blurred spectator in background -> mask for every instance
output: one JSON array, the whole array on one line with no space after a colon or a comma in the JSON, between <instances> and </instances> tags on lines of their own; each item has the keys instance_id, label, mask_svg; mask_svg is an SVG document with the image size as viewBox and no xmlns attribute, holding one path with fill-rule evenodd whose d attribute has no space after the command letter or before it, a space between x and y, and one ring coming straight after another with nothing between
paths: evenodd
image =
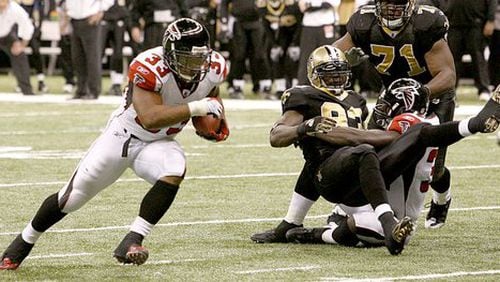
<instances>
[{"instance_id":1,"label":"blurred spectator in background","mask_svg":"<svg viewBox=\"0 0 500 282\"><path fill-rule=\"evenodd\" d=\"M46 18L45 7L45 1L41 0L18 0L19 4L23 7L28 14L34 26L34 33L29 43L32 51L29 62L31 67L35 69L37 76L38 86L37 88L39 92L47 93L48 89L45 83L45 76L44 72L45 62L44 57L40 54L41 40L41 27L42 21Z\"/></svg>"},{"instance_id":2,"label":"blurred spectator in background","mask_svg":"<svg viewBox=\"0 0 500 282\"><path fill-rule=\"evenodd\" d=\"M34 95L30 81L30 68L28 58L25 53L25 49L32 37L34 31L34 27L27 13L20 5L13 1L9 0L0 0L0 48L8 54L14 75L16 78L21 91L25 95Z\"/></svg>"},{"instance_id":3,"label":"blurred spectator in background","mask_svg":"<svg viewBox=\"0 0 500 282\"><path fill-rule=\"evenodd\" d=\"M187 15L186 1L182 0L136 0L131 2L131 22L132 26L130 35L132 40L138 43L142 42L142 50L144 50L161 45L163 37L164 31L168 24L179 18ZM141 31L142 27L144 32L142 40Z\"/></svg>"},{"instance_id":4,"label":"blurred spectator in background","mask_svg":"<svg viewBox=\"0 0 500 282\"><path fill-rule=\"evenodd\" d=\"M210 43L213 49L215 45L215 41L216 37L215 32L215 28L217 16L217 12L216 8L218 4L216 0L186 0L187 16L197 21L206 27L209 32L210 36Z\"/></svg>"},{"instance_id":5,"label":"blurred spectator in background","mask_svg":"<svg viewBox=\"0 0 500 282\"><path fill-rule=\"evenodd\" d=\"M500 84L500 0L498 0L496 9L494 25L495 26L493 34L491 38L489 46L490 52L490 56L488 61L490 78L490 84L494 87Z\"/></svg>"},{"instance_id":6,"label":"blurred spectator in background","mask_svg":"<svg viewBox=\"0 0 500 282\"><path fill-rule=\"evenodd\" d=\"M274 81L275 91L275 96L279 99L285 90L297 84L297 78L298 62L300 55L300 30L302 18L302 14L298 7L298 1L294 0L257 0L259 11L263 16L266 35L266 46L270 61L272 77Z\"/></svg>"},{"instance_id":7,"label":"blurred spectator in background","mask_svg":"<svg viewBox=\"0 0 500 282\"><path fill-rule=\"evenodd\" d=\"M102 53L104 54L108 41L112 51L109 64L110 71L111 87L108 95L121 96L122 94L121 86L124 80L123 67L123 56L124 36L129 20L129 12L127 8L125 0L115 0L113 5L104 13L103 19L100 24L101 24Z\"/></svg>"},{"instance_id":8,"label":"blurred spectator in background","mask_svg":"<svg viewBox=\"0 0 500 282\"><path fill-rule=\"evenodd\" d=\"M75 84L74 77L71 54L71 36L72 30L69 17L66 12L66 0L61 0L58 4L58 8L57 8L60 27L61 38L59 42L59 46L61 50L59 61L65 81L63 88L63 92L68 94L73 93L73 89Z\"/></svg>"},{"instance_id":9,"label":"blurred spectator in background","mask_svg":"<svg viewBox=\"0 0 500 282\"><path fill-rule=\"evenodd\" d=\"M304 13L302 21L302 28L300 42L300 55L298 73L298 84L308 84L306 69L307 65L307 60L311 52L316 48L322 45L330 44L340 37L335 27L338 22L338 17L335 10L340 4L340 0L299 0L299 4L300 10Z\"/></svg>"},{"instance_id":10,"label":"blurred spectator in background","mask_svg":"<svg viewBox=\"0 0 500 282\"><path fill-rule=\"evenodd\" d=\"M272 99L276 96L271 94L271 72L267 56L265 45L263 44L265 36L264 27L257 8L255 1L243 0L222 0L220 6L220 12L221 32L229 31L229 13L234 17L232 45L230 57L231 63L230 72L228 76L228 80L230 84L229 94L230 98L237 99L244 99L243 88L245 83L243 76L246 70L246 59L250 59L250 65L253 65L252 78L254 85L258 84L260 94L263 98ZM229 11L229 4L231 4L231 8Z\"/></svg>"},{"instance_id":11,"label":"blurred spectator in background","mask_svg":"<svg viewBox=\"0 0 500 282\"><path fill-rule=\"evenodd\" d=\"M66 5L67 13L71 21L73 31L71 35L71 51L73 66L76 73L77 81L77 87L74 99L97 99L101 92L101 85L102 81L101 74L102 67L101 62L101 56L100 23L105 11L114 4L114 0L103 0L99 1L91 0L66 0Z\"/></svg>"},{"instance_id":12,"label":"blurred spectator in background","mask_svg":"<svg viewBox=\"0 0 500 282\"><path fill-rule=\"evenodd\" d=\"M494 30L494 23L497 0L449 0L445 11L448 18L450 26L448 34L448 43L454 58L457 77L456 81L457 85L462 71L462 56L465 54L470 54L472 62L472 72L475 86L478 90L478 96L481 101L488 101L490 96L488 71L488 67L484 55L484 49L486 45L486 38L491 37Z\"/></svg>"}]
</instances>

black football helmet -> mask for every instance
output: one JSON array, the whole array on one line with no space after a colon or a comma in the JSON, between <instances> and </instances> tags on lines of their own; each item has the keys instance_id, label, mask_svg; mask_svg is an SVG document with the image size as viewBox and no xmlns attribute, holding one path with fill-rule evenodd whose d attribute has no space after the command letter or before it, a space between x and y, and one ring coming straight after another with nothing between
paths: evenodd
<instances>
[{"instance_id":1,"label":"black football helmet","mask_svg":"<svg viewBox=\"0 0 500 282\"><path fill-rule=\"evenodd\" d=\"M199 82L204 78L210 67L210 59L211 55L210 40L209 34L206 28L195 20L188 18L181 18L168 25L165 31L162 44L164 51L164 59L173 73L186 82Z\"/></svg>"},{"instance_id":2,"label":"black football helmet","mask_svg":"<svg viewBox=\"0 0 500 282\"><path fill-rule=\"evenodd\" d=\"M325 90L334 95L339 95L343 93L344 89L350 85L351 69L345 54L341 50L330 45L324 45L315 49L309 56L307 64L307 76L309 81L312 86L323 91Z\"/></svg>"},{"instance_id":3,"label":"black football helmet","mask_svg":"<svg viewBox=\"0 0 500 282\"><path fill-rule=\"evenodd\" d=\"M410 78L402 78L396 80L390 84L388 88L384 90L378 99L373 111L373 115L376 123L381 127L386 128L392 118L400 114L409 112L424 115L427 111L429 102L428 97L419 90L422 86L418 81Z\"/></svg>"},{"instance_id":4,"label":"black football helmet","mask_svg":"<svg viewBox=\"0 0 500 282\"><path fill-rule=\"evenodd\" d=\"M375 14L377 18L380 25L387 28L391 30L397 30L403 27L408 21L412 14L415 7L415 0L375 0Z\"/></svg>"}]
</instances>

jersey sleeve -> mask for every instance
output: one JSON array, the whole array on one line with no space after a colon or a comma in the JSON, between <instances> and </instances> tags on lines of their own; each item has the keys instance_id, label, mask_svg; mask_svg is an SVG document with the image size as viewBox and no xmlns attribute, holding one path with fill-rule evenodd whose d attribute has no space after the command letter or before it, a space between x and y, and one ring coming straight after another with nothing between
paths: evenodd
<instances>
[{"instance_id":1,"label":"jersey sleeve","mask_svg":"<svg viewBox=\"0 0 500 282\"><path fill-rule=\"evenodd\" d=\"M166 77L170 70L164 61L161 47L150 49L139 54L132 62L129 67L128 77L130 82L139 87L145 90L153 92L160 92L162 85L162 78Z\"/></svg>"},{"instance_id":2,"label":"jersey sleeve","mask_svg":"<svg viewBox=\"0 0 500 282\"><path fill-rule=\"evenodd\" d=\"M403 113L403 114L397 116L393 118L387 129L389 131L393 131L397 132L401 134L405 133L410 127L421 122L421 119L416 116L412 114L407 113Z\"/></svg>"},{"instance_id":3,"label":"jersey sleeve","mask_svg":"<svg viewBox=\"0 0 500 282\"><path fill-rule=\"evenodd\" d=\"M347 31L350 35L355 46L359 47L364 45L365 41L369 40L368 34L373 24L376 19L375 14L375 5L365 5L358 9L349 19L347 23Z\"/></svg>"},{"instance_id":4,"label":"jersey sleeve","mask_svg":"<svg viewBox=\"0 0 500 282\"><path fill-rule=\"evenodd\" d=\"M285 91L282 96L281 103L282 101L282 111L283 113L290 110L295 110L301 112L301 110L308 107L309 103L308 103L306 95L296 87L295 87Z\"/></svg>"},{"instance_id":5,"label":"jersey sleeve","mask_svg":"<svg viewBox=\"0 0 500 282\"><path fill-rule=\"evenodd\" d=\"M436 7L424 5L419 5L416 11L415 26L418 39L425 52L431 49L434 44L438 41L442 39L446 39L447 34L449 26L448 20L444 13Z\"/></svg>"}]
</instances>

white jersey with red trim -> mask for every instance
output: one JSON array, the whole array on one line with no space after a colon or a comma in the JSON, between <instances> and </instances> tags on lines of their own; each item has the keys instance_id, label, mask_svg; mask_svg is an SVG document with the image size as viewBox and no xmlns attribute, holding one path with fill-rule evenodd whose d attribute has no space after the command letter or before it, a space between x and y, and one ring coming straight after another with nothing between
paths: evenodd
<instances>
[{"instance_id":1,"label":"white jersey with red trim","mask_svg":"<svg viewBox=\"0 0 500 282\"><path fill-rule=\"evenodd\" d=\"M160 46L155 48L149 49L141 53L130 63L128 76L129 80L129 87L133 84L145 90L157 93L162 96L163 104L171 106L180 105L205 98L212 90L223 82L227 74L228 70L224 57L216 52L212 52L210 68L203 80L198 83L194 89L180 89L171 70L163 58L163 48ZM128 94L123 104L114 113L119 119L121 123L131 134L144 141L152 141L162 139L173 139L183 128L187 124L189 120L184 121L168 127L154 130L146 130L141 125L136 112L131 101L131 95ZM131 93L133 89L128 89L127 93Z\"/></svg>"},{"instance_id":2,"label":"white jersey with red trim","mask_svg":"<svg viewBox=\"0 0 500 282\"><path fill-rule=\"evenodd\" d=\"M425 194L428 190L432 177L435 159L437 154L437 147L428 147L425 152L421 160L417 163L413 177L409 186L408 194L405 200L403 178L402 176L398 177L391 185L390 191L388 193L389 201L397 217L400 218L407 216L411 217L416 222L423 208L425 198ZM429 123L435 125L439 125L439 119L435 116L428 118L409 113L404 113L394 118L388 126L388 130L395 131L402 134L411 126L423 122Z\"/></svg>"}]
</instances>

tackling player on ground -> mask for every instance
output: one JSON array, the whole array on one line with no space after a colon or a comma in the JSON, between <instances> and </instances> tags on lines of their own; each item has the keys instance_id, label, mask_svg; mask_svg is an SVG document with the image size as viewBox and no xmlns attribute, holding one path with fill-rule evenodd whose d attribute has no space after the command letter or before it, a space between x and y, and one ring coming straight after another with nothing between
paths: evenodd
<instances>
[{"instance_id":1,"label":"tackling player on ground","mask_svg":"<svg viewBox=\"0 0 500 282\"><path fill-rule=\"evenodd\" d=\"M143 240L169 208L173 201L186 172L186 159L182 149L175 137L193 116L215 115L220 118L224 117L223 106L218 98L218 86L225 78L227 71L225 60L220 54L211 50L209 42L209 35L205 27L192 19L182 18L171 23L166 29L162 45L145 51L132 61L129 70L129 82L123 104L112 114L104 131L92 145L66 184L59 192L49 196L43 203L32 220L7 248L1 257L0 270L16 270L30 252L36 242L44 232L71 212L80 208L101 191L112 184L130 167L138 176L150 183L152 187L143 198L138 215L131 225L129 232L114 251L114 256L120 263L141 265L148 259L148 251L142 244ZM212 138L218 141L226 140L229 132L224 120L220 131Z\"/></svg>"},{"instance_id":2,"label":"tackling player on ground","mask_svg":"<svg viewBox=\"0 0 500 282\"><path fill-rule=\"evenodd\" d=\"M429 113L436 113L441 123L453 120L455 104L455 83L456 77L453 57L447 43L446 38L449 24L444 13L435 7L416 4L416 0L376 0L374 5L367 5L360 8L349 20L347 27L348 32L332 45L347 53L348 59L353 65L359 61L359 56L366 54L379 73L386 89L394 80L401 78L412 78L424 85L419 90L430 98ZM427 216L426 227L431 228L439 228L445 223L447 212L451 202L450 183L450 171L444 166L447 147L441 147L436 158L434 179L431 185L434 191L431 207ZM381 128L371 118L368 128Z\"/></svg>"}]
</instances>

